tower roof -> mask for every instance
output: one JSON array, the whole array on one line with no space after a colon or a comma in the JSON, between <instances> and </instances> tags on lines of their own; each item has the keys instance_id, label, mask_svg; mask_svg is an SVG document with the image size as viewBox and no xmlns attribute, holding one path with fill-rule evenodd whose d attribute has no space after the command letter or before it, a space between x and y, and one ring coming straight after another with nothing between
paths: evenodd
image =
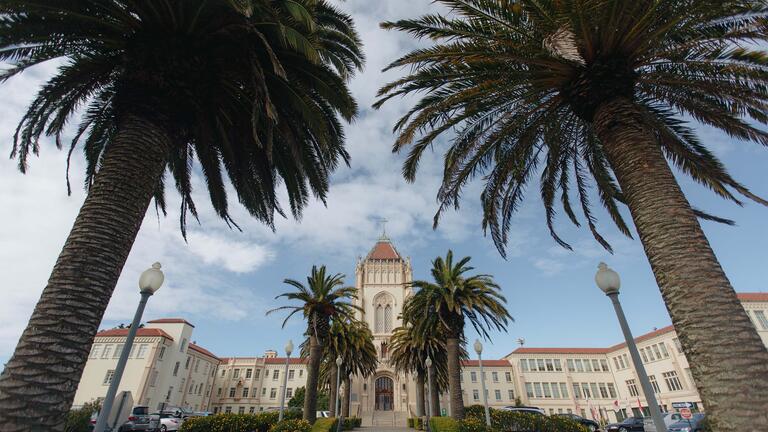
<instances>
[{"instance_id":1,"label":"tower roof","mask_svg":"<svg viewBox=\"0 0 768 432\"><path fill-rule=\"evenodd\" d=\"M402 258L395 248L391 242L389 238L383 235L377 242L371 250L365 259L372 260L402 260Z\"/></svg>"}]
</instances>

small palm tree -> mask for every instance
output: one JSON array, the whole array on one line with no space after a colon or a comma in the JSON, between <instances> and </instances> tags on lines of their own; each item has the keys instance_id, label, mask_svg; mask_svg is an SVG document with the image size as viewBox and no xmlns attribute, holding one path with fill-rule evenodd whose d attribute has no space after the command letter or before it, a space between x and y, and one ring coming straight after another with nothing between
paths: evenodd
<instances>
[{"instance_id":1,"label":"small palm tree","mask_svg":"<svg viewBox=\"0 0 768 432\"><path fill-rule=\"evenodd\" d=\"M233 227L226 184L229 180L239 202L257 219L272 227L275 214L284 215L276 190L278 184L286 187L290 212L298 217L311 196L325 197L331 173L339 163L348 161L341 121L353 119L357 108L345 82L362 63L360 43L350 18L322 0L11 0L0 2L0 62L9 66L0 70L0 84L34 66L50 60L62 60L58 71L42 88L22 118L14 139L13 154L25 172L30 154L38 153L40 136L53 136L58 147L70 120L81 119L69 148L70 155L80 141L84 145L88 194L27 327L0 378L0 430L59 429L72 402L94 336L152 198L164 213L166 169L181 195L181 229L184 234L187 214L197 215L190 178L196 161L206 182L212 205L217 214Z\"/></svg>"},{"instance_id":2,"label":"small palm tree","mask_svg":"<svg viewBox=\"0 0 768 432\"><path fill-rule=\"evenodd\" d=\"M344 286L344 274L327 275L325 266L318 267L313 266L310 274L307 278L307 285L292 279L285 279L284 283L294 287L296 291L286 292L275 297L298 301L299 305L284 306L269 310L267 314L282 310L289 310L290 312L283 322L283 327L294 314L301 313L307 322L307 329L306 334L309 340L309 358L307 374L306 393L304 401L303 418L313 424L316 419L316 400L318 391L320 366L323 356L323 346L328 343L331 321L348 321L354 319L355 311L360 311L359 307L349 301L356 298L356 288Z\"/></svg>"},{"instance_id":3,"label":"small palm tree","mask_svg":"<svg viewBox=\"0 0 768 432\"><path fill-rule=\"evenodd\" d=\"M483 225L488 228L497 247L503 255L511 220L528 186L539 175L541 197L546 210L546 223L556 242L570 248L553 230L557 204L574 224L580 224L570 198L575 193L584 220L598 242L610 251L610 246L598 232L588 191L595 186L600 202L622 233L631 235L619 207L626 204L648 258L710 418L718 431L750 430L755 408L768 409L764 395L768 393L768 351L751 323L701 229L698 218L729 222L694 208L685 197L669 165L725 198L740 203L738 195L768 205L735 180L691 129L690 120L718 129L736 139L768 145L768 133L756 126L768 124L768 55L765 51L767 9L764 1L584 0L542 1L530 0L440 0L452 11L451 15L433 15L382 24L438 43L406 54L389 66L411 68L409 75L382 88L377 106L394 96L420 92L426 93L395 126L399 133L394 150L411 149L402 171L412 181L424 150L447 131L456 131L445 154L444 177L438 195L440 206L434 223L445 209L458 207L463 186L478 175L486 182L481 197L484 212ZM727 379L719 368L730 364Z\"/></svg>"},{"instance_id":4,"label":"small palm tree","mask_svg":"<svg viewBox=\"0 0 768 432\"><path fill-rule=\"evenodd\" d=\"M374 374L378 366L378 358L375 346L373 342L373 335L366 322L357 320L346 322L344 333L344 338L345 342L343 348L339 354L342 358L342 371L340 371L345 390L342 405L342 415L349 418L349 409L351 401L351 377L354 376L362 378L366 378Z\"/></svg>"},{"instance_id":5,"label":"small palm tree","mask_svg":"<svg viewBox=\"0 0 768 432\"><path fill-rule=\"evenodd\" d=\"M445 258L439 257L433 260L431 272L434 282L418 280L412 282L412 287L419 289L404 306L403 316L419 316L426 317L412 323L418 332L425 333L431 327L439 327L446 338L447 370L452 416L457 419L464 419L464 411L461 378L462 343L465 339L464 334L464 324L468 321L483 338L489 339L488 329L506 330L506 325L511 318L504 304L507 300L500 294L500 288L489 274L466 275L475 268L467 265L472 258L466 256L454 264L453 253L449 250Z\"/></svg>"}]
</instances>

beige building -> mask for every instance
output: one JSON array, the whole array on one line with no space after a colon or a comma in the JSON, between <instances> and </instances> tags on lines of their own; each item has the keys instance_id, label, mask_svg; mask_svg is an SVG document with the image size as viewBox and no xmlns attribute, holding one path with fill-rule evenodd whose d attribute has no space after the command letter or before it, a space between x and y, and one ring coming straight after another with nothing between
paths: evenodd
<instances>
[{"instance_id":1,"label":"beige building","mask_svg":"<svg viewBox=\"0 0 768 432\"><path fill-rule=\"evenodd\" d=\"M606 348L538 348L520 347L505 357L516 369L517 389L524 404L541 407L549 413L576 413L586 417L616 421L632 415L649 414L647 404L625 343ZM668 326L640 336L635 339L645 368L663 411L674 410L673 404L679 402L691 402L696 410L702 409L701 400L692 377L689 365L672 326ZM740 293L739 298L764 342L768 342L768 293Z\"/></svg>"},{"instance_id":2,"label":"beige building","mask_svg":"<svg viewBox=\"0 0 768 432\"><path fill-rule=\"evenodd\" d=\"M195 411L203 411L208 409L214 378L220 359L207 350L191 342L194 326L183 319L168 318L149 321L144 328L138 329L118 391L130 391L135 405L145 405L154 410L164 406L179 407ZM97 333L74 399L74 406L79 406L87 402L104 398L112 378L129 329L112 329Z\"/></svg>"}]
</instances>

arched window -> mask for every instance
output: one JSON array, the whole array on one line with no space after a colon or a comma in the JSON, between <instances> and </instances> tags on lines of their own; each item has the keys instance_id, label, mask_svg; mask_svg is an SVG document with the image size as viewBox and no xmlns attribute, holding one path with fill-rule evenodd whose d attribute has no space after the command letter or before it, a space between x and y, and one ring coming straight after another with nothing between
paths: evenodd
<instances>
[{"instance_id":1,"label":"arched window","mask_svg":"<svg viewBox=\"0 0 768 432\"><path fill-rule=\"evenodd\" d=\"M375 332L380 333L383 331L383 309L381 305L378 305L375 310Z\"/></svg>"},{"instance_id":2,"label":"arched window","mask_svg":"<svg viewBox=\"0 0 768 432\"><path fill-rule=\"evenodd\" d=\"M392 307L391 305L387 305L384 310L384 331L387 332L391 332L392 330Z\"/></svg>"}]
</instances>

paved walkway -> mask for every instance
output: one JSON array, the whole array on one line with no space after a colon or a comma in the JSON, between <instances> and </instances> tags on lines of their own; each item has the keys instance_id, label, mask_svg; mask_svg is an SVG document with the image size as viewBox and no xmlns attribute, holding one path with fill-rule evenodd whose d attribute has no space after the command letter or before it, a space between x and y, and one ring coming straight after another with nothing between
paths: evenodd
<instances>
[{"instance_id":1,"label":"paved walkway","mask_svg":"<svg viewBox=\"0 0 768 432\"><path fill-rule=\"evenodd\" d=\"M364 426L355 429L365 432L401 432L411 430L406 427L396 427L384 425L379 426Z\"/></svg>"}]
</instances>

